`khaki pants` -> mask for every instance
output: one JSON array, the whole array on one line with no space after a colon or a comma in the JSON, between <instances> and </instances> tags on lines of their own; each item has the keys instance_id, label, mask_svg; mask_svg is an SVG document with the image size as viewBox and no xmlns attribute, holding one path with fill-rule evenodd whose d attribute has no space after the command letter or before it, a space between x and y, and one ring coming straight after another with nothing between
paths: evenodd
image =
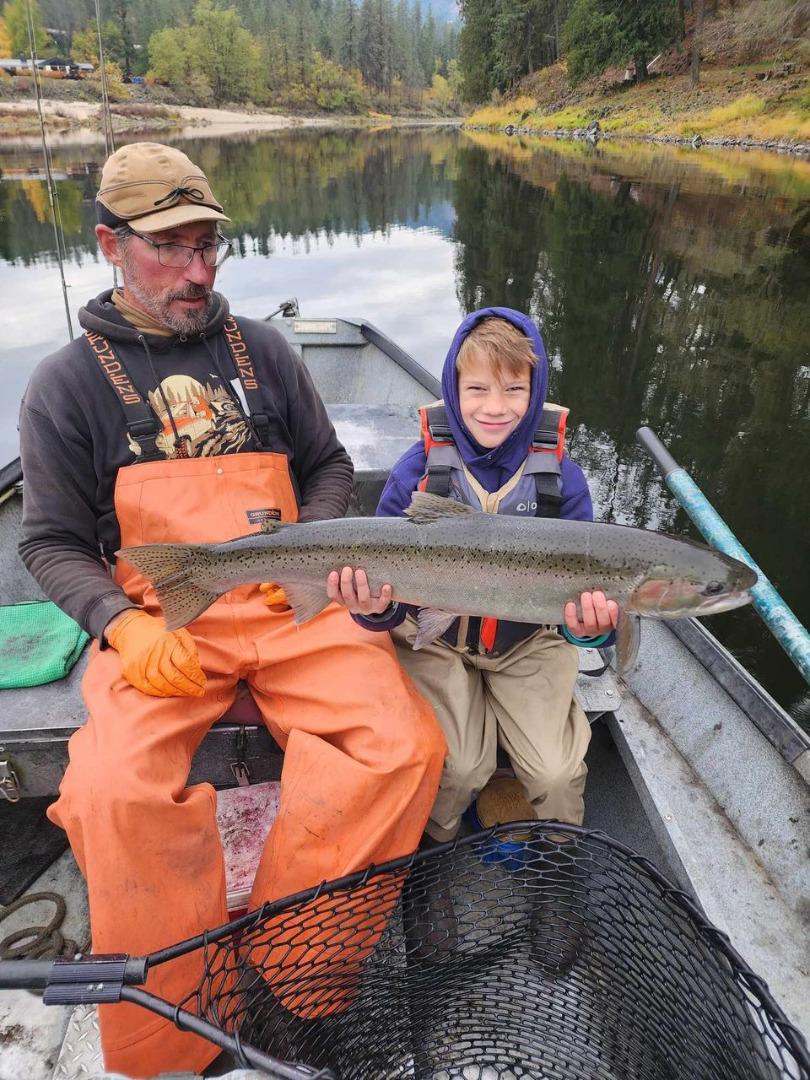
<instances>
[{"instance_id":1,"label":"khaki pants","mask_svg":"<svg viewBox=\"0 0 810 1080\"><path fill-rule=\"evenodd\" d=\"M468 655L439 640L414 653L412 645L416 635L416 622L410 617L392 633L401 663L421 693L433 706L449 744L439 791L426 830L435 840L451 840L459 829L462 814L495 772L499 743L505 750L537 818L581 824L584 816L583 795L587 770L584 759L591 736L587 718L573 696L578 664L577 650L554 630L540 630L501 656Z\"/></svg>"}]
</instances>

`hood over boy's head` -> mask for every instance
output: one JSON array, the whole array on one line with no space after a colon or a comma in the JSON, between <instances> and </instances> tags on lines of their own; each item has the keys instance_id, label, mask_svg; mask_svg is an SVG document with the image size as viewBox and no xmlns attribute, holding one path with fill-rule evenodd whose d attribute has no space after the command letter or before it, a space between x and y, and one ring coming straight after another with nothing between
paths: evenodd
<instances>
[{"instance_id":1,"label":"hood over boy's head","mask_svg":"<svg viewBox=\"0 0 810 1080\"><path fill-rule=\"evenodd\" d=\"M548 387L548 364L544 344L538 328L530 316L516 310L504 307L489 307L472 312L463 321L456 332L447 354L442 375L442 395L454 440L465 462L478 479L495 469L504 483L522 463L528 453L543 410ZM494 373L504 366L504 375L525 374L527 363L530 368L530 399L526 413L514 431L498 447L485 447L477 442L464 423L459 402L459 365L465 363L468 349L471 356L490 355ZM505 353L499 353L499 347L505 340ZM467 339L472 337L470 345L464 348Z\"/></svg>"}]
</instances>

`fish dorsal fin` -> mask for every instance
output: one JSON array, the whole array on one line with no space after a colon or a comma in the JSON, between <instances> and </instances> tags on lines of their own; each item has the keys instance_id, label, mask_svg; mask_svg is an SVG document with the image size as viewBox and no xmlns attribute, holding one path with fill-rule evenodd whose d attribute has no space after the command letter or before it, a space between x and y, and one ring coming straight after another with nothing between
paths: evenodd
<instances>
[{"instance_id":1,"label":"fish dorsal fin","mask_svg":"<svg viewBox=\"0 0 810 1080\"><path fill-rule=\"evenodd\" d=\"M264 533L271 534L275 532L279 529L288 527L292 523L274 520L261 521L258 534L255 531L232 538L227 542L247 541L254 540L257 535Z\"/></svg>"},{"instance_id":2,"label":"fish dorsal fin","mask_svg":"<svg viewBox=\"0 0 810 1080\"><path fill-rule=\"evenodd\" d=\"M417 616L418 632L412 648L416 651L430 643L442 635L459 616L442 610L426 607L418 608Z\"/></svg>"},{"instance_id":3,"label":"fish dorsal fin","mask_svg":"<svg viewBox=\"0 0 810 1080\"><path fill-rule=\"evenodd\" d=\"M284 527L286 523L279 520L268 519L261 522L260 528L260 532L264 534L272 534Z\"/></svg>"},{"instance_id":4,"label":"fish dorsal fin","mask_svg":"<svg viewBox=\"0 0 810 1080\"><path fill-rule=\"evenodd\" d=\"M425 492L418 491L413 493L411 503L405 510L405 515L416 524L427 524L442 518L462 514L479 513L481 512L453 499Z\"/></svg>"}]
</instances>

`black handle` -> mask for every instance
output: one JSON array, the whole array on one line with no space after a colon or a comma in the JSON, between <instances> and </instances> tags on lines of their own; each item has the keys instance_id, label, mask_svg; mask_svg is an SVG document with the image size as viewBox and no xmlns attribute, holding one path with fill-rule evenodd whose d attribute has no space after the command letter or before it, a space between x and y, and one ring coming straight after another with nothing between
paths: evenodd
<instances>
[{"instance_id":1,"label":"black handle","mask_svg":"<svg viewBox=\"0 0 810 1080\"><path fill-rule=\"evenodd\" d=\"M55 960L20 960L0 960L0 988L7 989L21 988L26 989L44 989L48 984Z\"/></svg>"},{"instance_id":2,"label":"black handle","mask_svg":"<svg viewBox=\"0 0 810 1080\"><path fill-rule=\"evenodd\" d=\"M76 958L64 957L53 960L0 960L0 988L45 989L44 1004L70 1004L119 1001L123 985L142 985L145 981L148 964L146 957L131 957L124 954L90 954Z\"/></svg>"},{"instance_id":3,"label":"black handle","mask_svg":"<svg viewBox=\"0 0 810 1080\"><path fill-rule=\"evenodd\" d=\"M636 439L639 444L656 465L665 477L680 467L654 432L649 427L643 426L636 432Z\"/></svg>"}]
</instances>

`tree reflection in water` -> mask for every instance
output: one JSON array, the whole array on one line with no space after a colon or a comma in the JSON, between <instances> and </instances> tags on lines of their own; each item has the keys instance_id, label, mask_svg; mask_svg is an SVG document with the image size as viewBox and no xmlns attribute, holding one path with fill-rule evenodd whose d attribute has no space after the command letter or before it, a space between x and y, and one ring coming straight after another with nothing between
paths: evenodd
<instances>
[{"instance_id":1,"label":"tree reflection in water","mask_svg":"<svg viewBox=\"0 0 810 1080\"><path fill-rule=\"evenodd\" d=\"M362 260L364 238L398 229L427 230L453 244L457 306L446 326L447 343L460 315L482 305L503 304L530 311L542 327L551 360L551 395L571 408L571 450L590 478L599 518L695 535L633 438L639 425L649 423L693 476L804 622L810 621L810 572L806 555L810 491L810 162L760 154L695 152L666 147L540 142L446 129L413 128L380 130L310 129L244 138L184 140L181 147L206 170L230 217L237 259L267 260L283 239L304 259L311 246L353 236ZM0 258L26 275L53 260L53 237L43 185L29 167L37 152L17 150L0 156ZM74 296L82 295L80 268L97 260L93 200L102 151L81 147L53 151ZM810 725L810 702L800 677L750 609L715 619L711 627L797 717ZM395 304L408 305L408 264L403 262Z\"/></svg>"}]
</instances>

